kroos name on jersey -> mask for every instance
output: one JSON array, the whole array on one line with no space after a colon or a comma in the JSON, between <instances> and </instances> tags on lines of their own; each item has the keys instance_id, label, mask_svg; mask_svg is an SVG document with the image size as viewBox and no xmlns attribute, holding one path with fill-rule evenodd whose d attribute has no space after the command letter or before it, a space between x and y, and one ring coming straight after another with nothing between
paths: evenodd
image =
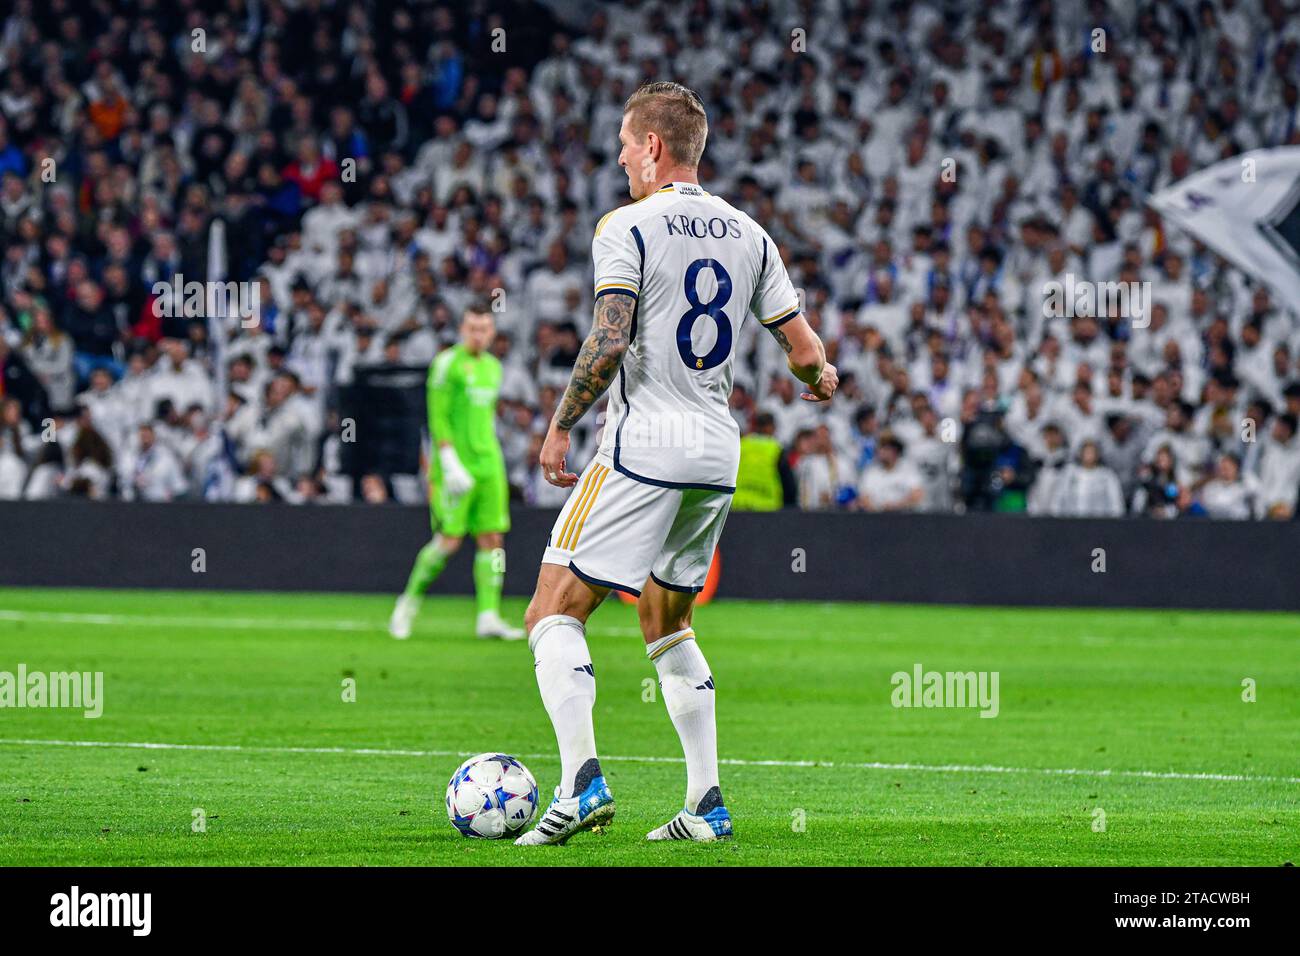
<instances>
[{"instance_id":1,"label":"kroos name on jersey","mask_svg":"<svg viewBox=\"0 0 1300 956\"><path fill-rule=\"evenodd\" d=\"M717 239L732 238L741 238L739 221L734 218L713 217L707 220L697 216L693 217L683 213L673 215L663 215L669 236L689 236L699 239L710 237Z\"/></svg>"}]
</instances>

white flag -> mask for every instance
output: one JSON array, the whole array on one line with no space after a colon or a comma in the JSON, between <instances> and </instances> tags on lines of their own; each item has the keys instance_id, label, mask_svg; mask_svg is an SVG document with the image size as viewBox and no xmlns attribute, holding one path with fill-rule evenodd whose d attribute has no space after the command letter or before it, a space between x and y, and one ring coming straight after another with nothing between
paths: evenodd
<instances>
[{"instance_id":1,"label":"white flag","mask_svg":"<svg viewBox=\"0 0 1300 956\"><path fill-rule=\"evenodd\" d=\"M1147 202L1169 222L1182 228L1243 271L1269 286L1278 298L1278 305L1300 313L1300 145L1251 151L1208 167L1147 198Z\"/></svg>"},{"instance_id":2,"label":"white flag","mask_svg":"<svg viewBox=\"0 0 1300 956\"><path fill-rule=\"evenodd\" d=\"M213 218L209 230L208 261L207 265L208 293L205 308L208 319L208 334L212 357L216 402L215 406L218 412L225 407L226 395L226 369L227 319L225 307L227 297L216 293L226 279L227 263L226 238L226 225L223 219Z\"/></svg>"}]
</instances>

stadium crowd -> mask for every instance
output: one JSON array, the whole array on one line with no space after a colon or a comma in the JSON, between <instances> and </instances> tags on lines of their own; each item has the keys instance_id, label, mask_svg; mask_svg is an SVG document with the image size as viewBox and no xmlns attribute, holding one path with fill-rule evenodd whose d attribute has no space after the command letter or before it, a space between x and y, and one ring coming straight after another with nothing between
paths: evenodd
<instances>
[{"instance_id":1,"label":"stadium crowd","mask_svg":"<svg viewBox=\"0 0 1300 956\"><path fill-rule=\"evenodd\" d=\"M1300 16L1289 0L1129 3L650 0L603 4L364 2L357 0L14 0L0 33L0 497L340 501L418 497L421 483L382 473L346 474L339 396L362 368L427 365L455 336L460 309L473 297L500 304L494 352L505 365L499 428L514 490L526 502L556 506L565 494L539 479L536 452L591 317L590 236L599 216L628 199L616 141L624 100L645 79L678 79L701 93L712 124L700 181L749 213L773 234L842 378L840 395L825 407L801 402L780 350L750 321L739 338L733 411L745 437L739 507L1024 511L1060 514L1293 518L1300 489L1300 318L1261 286L1145 209L1140 197L1217 161L1256 147L1300 144ZM1044 287L1064 277L1151 284L1149 325L1112 309L1071 317L1044 314ZM252 319L187 317L176 274L186 281L240 280L256 298ZM578 437L573 466L593 453L598 419ZM226 273L216 272L212 225L223 222Z\"/></svg>"}]
</instances>

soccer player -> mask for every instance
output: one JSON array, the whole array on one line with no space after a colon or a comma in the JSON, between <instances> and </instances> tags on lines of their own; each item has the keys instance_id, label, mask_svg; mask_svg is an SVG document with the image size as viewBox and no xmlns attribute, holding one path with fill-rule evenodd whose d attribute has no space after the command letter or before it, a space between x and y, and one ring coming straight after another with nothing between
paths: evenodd
<instances>
[{"instance_id":1,"label":"soccer player","mask_svg":"<svg viewBox=\"0 0 1300 956\"><path fill-rule=\"evenodd\" d=\"M695 594L702 588L735 491L739 453L738 429L728 410L736 345L746 312L751 311L786 352L790 371L805 384L804 400L830 400L839 381L821 342L800 312L797 296L774 242L749 216L700 188L696 172L707 134L706 112L697 94L674 82L654 82L639 88L626 103L619 139L632 202L606 215L595 228L595 318L539 455L544 476L551 484L575 489L554 524L525 621L541 696L556 733L562 768L556 796L534 829L515 841L522 845L562 843L576 832L611 820L615 804L601 772L593 730L595 678L585 637L585 622L613 588L636 596L647 655L658 672L666 707L682 744L687 770L685 808L647 838L710 841L730 835L733 827L720 790L716 749L714 681L691 624ZM602 445L580 477L565 470L570 430L611 387Z\"/></svg>"},{"instance_id":2,"label":"soccer player","mask_svg":"<svg viewBox=\"0 0 1300 956\"><path fill-rule=\"evenodd\" d=\"M488 351L496 330L490 307L475 303L462 316L459 343L439 353L430 368L427 384L428 419L431 442L429 473L433 538L418 554L403 594L398 599L388 626L391 636L406 639L425 593L469 533L474 535L477 547L473 569L478 611L476 633L479 638L523 639L525 631L507 624L500 616L500 599L505 566L504 537L509 528L508 487L503 456L496 434L495 414L502 373L500 362Z\"/></svg>"}]
</instances>

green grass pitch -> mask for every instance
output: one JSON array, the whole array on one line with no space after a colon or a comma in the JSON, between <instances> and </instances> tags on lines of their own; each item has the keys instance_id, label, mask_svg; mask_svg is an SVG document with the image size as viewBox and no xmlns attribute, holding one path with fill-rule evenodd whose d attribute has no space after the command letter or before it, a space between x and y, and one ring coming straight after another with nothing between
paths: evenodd
<instances>
[{"instance_id":1,"label":"green grass pitch","mask_svg":"<svg viewBox=\"0 0 1300 956\"><path fill-rule=\"evenodd\" d=\"M722 782L737 838L713 845L647 844L643 835L681 807L685 779L677 740L657 693L630 608L611 600L590 621L589 640L598 682L596 733L618 809L613 826L560 847L532 848L461 838L446 821L442 792L461 754L495 749L522 756L548 799L558 772L552 732L537 694L526 644L475 641L469 600L430 597L409 642L394 642L384 631L390 598L352 595L0 590L0 671L103 671L105 704L100 719L56 709L0 709L0 864L689 865L1010 865L1283 864L1300 856L1300 629L1294 615L950 608L719 601L698 611L695 624L717 684ZM918 663L928 670L999 672L1000 714L983 720L975 710L894 708L889 677ZM1245 678L1256 681L1256 702L1241 699ZM345 678L355 679L356 701L343 701ZM524 603L514 599L505 612L518 621Z\"/></svg>"}]
</instances>

